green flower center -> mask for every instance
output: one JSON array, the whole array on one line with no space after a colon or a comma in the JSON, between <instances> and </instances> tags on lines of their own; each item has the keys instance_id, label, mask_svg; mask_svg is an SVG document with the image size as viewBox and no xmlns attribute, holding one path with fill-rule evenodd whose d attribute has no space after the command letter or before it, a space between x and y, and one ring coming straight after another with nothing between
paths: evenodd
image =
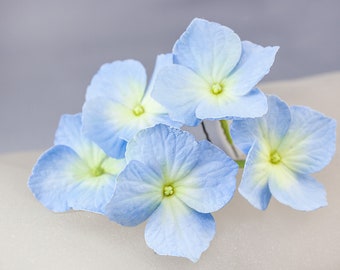
<instances>
[{"instance_id":1,"label":"green flower center","mask_svg":"<svg viewBox=\"0 0 340 270\"><path fill-rule=\"evenodd\" d=\"M98 177L104 174L105 174L105 170L100 166L93 168L90 170L90 172L93 177Z\"/></svg>"},{"instance_id":2,"label":"green flower center","mask_svg":"<svg viewBox=\"0 0 340 270\"><path fill-rule=\"evenodd\" d=\"M273 164L277 164L281 162L281 156L277 153L279 152L275 151L271 153L270 156L270 162Z\"/></svg>"},{"instance_id":3,"label":"green flower center","mask_svg":"<svg viewBox=\"0 0 340 270\"><path fill-rule=\"evenodd\" d=\"M163 195L167 197L169 197L173 195L175 191L173 186L171 185L167 185L163 187Z\"/></svg>"},{"instance_id":4,"label":"green flower center","mask_svg":"<svg viewBox=\"0 0 340 270\"><path fill-rule=\"evenodd\" d=\"M143 114L145 111L143 106L139 104L132 109L134 110L132 110L135 116L139 116Z\"/></svg>"},{"instance_id":5,"label":"green flower center","mask_svg":"<svg viewBox=\"0 0 340 270\"><path fill-rule=\"evenodd\" d=\"M210 89L213 94L216 95L217 95L223 92L224 88L224 86L220 83L214 83L211 85L211 89Z\"/></svg>"}]
</instances>

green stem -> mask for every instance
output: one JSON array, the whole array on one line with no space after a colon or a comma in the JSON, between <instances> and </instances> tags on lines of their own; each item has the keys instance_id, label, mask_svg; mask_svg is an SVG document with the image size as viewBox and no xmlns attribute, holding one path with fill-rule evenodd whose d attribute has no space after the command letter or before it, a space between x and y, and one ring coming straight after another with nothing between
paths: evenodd
<instances>
[{"instance_id":1,"label":"green stem","mask_svg":"<svg viewBox=\"0 0 340 270\"><path fill-rule=\"evenodd\" d=\"M228 122L226 121L228 120L220 120L220 124L223 130L225 136L232 149L236 159L238 158L237 150L236 149L231 136Z\"/></svg>"},{"instance_id":2,"label":"green stem","mask_svg":"<svg viewBox=\"0 0 340 270\"><path fill-rule=\"evenodd\" d=\"M233 160L238 164L239 168L244 168L245 162L245 160Z\"/></svg>"},{"instance_id":3,"label":"green stem","mask_svg":"<svg viewBox=\"0 0 340 270\"><path fill-rule=\"evenodd\" d=\"M227 140L230 145L233 145L233 141L230 133L229 126L227 120L220 120L220 123L223 130L225 136Z\"/></svg>"}]
</instances>

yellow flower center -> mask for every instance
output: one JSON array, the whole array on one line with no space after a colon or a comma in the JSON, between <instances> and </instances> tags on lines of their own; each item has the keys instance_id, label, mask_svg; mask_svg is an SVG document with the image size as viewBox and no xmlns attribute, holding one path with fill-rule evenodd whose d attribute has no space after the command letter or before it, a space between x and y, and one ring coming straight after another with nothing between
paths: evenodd
<instances>
[{"instance_id":1,"label":"yellow flower center","mask_svg":"<svg viewBox=\"0 0 340 270\"><path fill-rule=\"evenodd\" d=\"M105 174L105 170L100 166L93 168L90 170L90 172L93 177L97 177L102 175Z\"/></svg>"},{"instance_id":2,"label":"yellow flower center","mask_svg":"<svg viewBox=\"0 0 340 270\"><path fill-rule=\"evenodd\" d=\"M214 83L212 84L210 89L213 94L216 95L217 95L223 92L224 88L224 86L220 83Z\"/></svg>"},{"instance_id":3,"label":"yellow flower center","mask_svg":"<svg viewBox=\"0 0 340 270\"><path fill-rule=\"evenodd\" d=\"M143 106L139 104L136 106L135 106L133 110L132 110L135 116L139 116L143 114L145 111Z\"/></svg>"},{"instance_id":4,"label":"yellow flower center","mask_svg":"<svg viewBox=\"0 0 340 270\"><path fill-rule=\"evenodd\" d=\"M175 191L173 186L171 185L167 185L163 187L163 195L167 197L169 197L173 195Z\"/></svg>"},{"instance_id":5,"label":"yellow flower center","mask_svg":"<svg viewBox=\"0 0 340 270\"><path fill-rule=\"evenodd\" d=\"M270 162L273 164L277 164L281 162L281 156L277 153L279 152L275 151L271 153L270 156Z\"/></svg>"}]
</instances>

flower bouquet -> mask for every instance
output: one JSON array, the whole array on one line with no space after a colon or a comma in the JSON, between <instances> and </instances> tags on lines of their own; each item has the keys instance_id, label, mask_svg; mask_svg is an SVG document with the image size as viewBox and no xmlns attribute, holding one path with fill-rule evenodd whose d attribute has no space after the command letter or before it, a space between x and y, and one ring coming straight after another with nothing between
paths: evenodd
<instances>
[{"instance_id":1,"label":"flower bouquet","mask_svg":"<svg viewBox=\"0 0 340 270\"><path fill-rule=\"evenodd\" d=\"M81 114L62 116L55 137L54 146L48 150L38 159L28 183L33 194L44 206L55 212L74 210L90 211L107 216L111 220L125 226L135 226L146 221L145 236L146 244L158 254L185 257L195 262L208 247L215 234L215 222L211 213L218 211L231 200L236 189L236 175L239 169L244 171L237 191L257 209L266 210L272 196L280 202L297 210L310 211L327 205L325 188L311 176L329 163L335 151L335 137L336 121L304 106L289 106L278 97L265 95L256 85L269 71L279 47L263 47L248 41L243 41L230 29L219 24L201 19L194 19L175 44L171 53L158 56L153 74L148 84L144 67L136 60L116 61L102 66L87 88L86 99ZM211 142L204 123L208 120L218 121L232 152L226 153ZM180 129L184 126L196 126L201 125L207 140L197 141L191 133Z\"/></svg>"}]
</instances>

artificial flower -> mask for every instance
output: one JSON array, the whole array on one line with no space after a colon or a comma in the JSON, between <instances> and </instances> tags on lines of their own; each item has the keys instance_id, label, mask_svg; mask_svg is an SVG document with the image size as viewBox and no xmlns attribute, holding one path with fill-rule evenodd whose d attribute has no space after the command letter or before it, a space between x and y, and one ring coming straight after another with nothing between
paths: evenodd
<instances>
[{"instance_id":1,"label":"artificial flower","mask_svg":"<svg viewBox=\"0 0 340 270\"><path fill-rule=\"evenodd\" d=\"M116 61L112 63L103 65L93 79L87 90L86 101L83 107L83 129L84 133L95 142L109 155L118 158L124 157L127 142L140 130L162 123L174 126L181 126L170 119L164 107L157 103L150 95L151 90L154 85L154 77L160 68L172 63L172 55L159 55L157 59L154 74L147 88L146 85L146 73L144 68L140 62L134 60Z\"/></svg>"},{"instance_id":2,"label":"artificial flower","mask_svg":"<svg viewBox=\"0 0 340 270\"><path fill-rule=\"evenodd\" d=\"M175 44L173 50L173 60L174 64L163 68L158 74L154 90L151 95L160 103L168 109L170 117L175 120L194 127L203 119L229 119L243 117L259 117L266 113L267 104L265 95L254 87L269 71L279 47L262 47L247 41L241 42L240 37L230 29L219 24L196 18L191 23L187 29Z\"/></svg>"},{"instance_id":3,"label":"artificial flower","mask_svg":"<svg viewBox=\"0 0 340 270\"><path fill-rule=\"evenodd\" d=\"M203 251L207 249L215 233L215 221L210 213L220 209L232 198L235 188L235 176L239 167L225 153L207 141L196 142L193 136L187 132L160 124L139 132L134 139L128 143L126 154L127 166L118 177L116 191L106 210L105 214L113 221L126 226L135 226L148 219L145 231L145 238L147 245L159 254L186 257L193 261L197 261Z\"/></svg>"},{"instance_id":4,"label":"artificial flower","mask_svg":"<svg viewBox=\"0 0 340 270\"><path fill-rule=\"evenodd\" d=\"M336 121L306 107L298 106L288 107L285 103L275 96L268 96L269 109L267 114L261 118L239 120L232 122L231 133L235 144L247 154L243 175L238 191L254 206L263 210L267 208L272 194L280 202L298 210L310 211L327 205L325 188L310 175L324 168L330 161L335 151L335 137Z\"/></svg>"},{"instance_id":5,"label":"artificial flower","mask_svg":"<svg viewBox=\"0 0 340 270\"><path fill-rule=\"evenodd\" d=\"M103 213L105 207L113 195L115 189L117 174L125 167L125 160L121 159L120 160L114 159L108 156L94 143L81 134L81 114L74 115L65 115L61 118L55 138L55 145L41 156L34 167L28 183L29 187L34 195L45 207L56 212L63 212L70 209L79 210L85 210L98 213Z\"/></svg>"}]
</instances>

